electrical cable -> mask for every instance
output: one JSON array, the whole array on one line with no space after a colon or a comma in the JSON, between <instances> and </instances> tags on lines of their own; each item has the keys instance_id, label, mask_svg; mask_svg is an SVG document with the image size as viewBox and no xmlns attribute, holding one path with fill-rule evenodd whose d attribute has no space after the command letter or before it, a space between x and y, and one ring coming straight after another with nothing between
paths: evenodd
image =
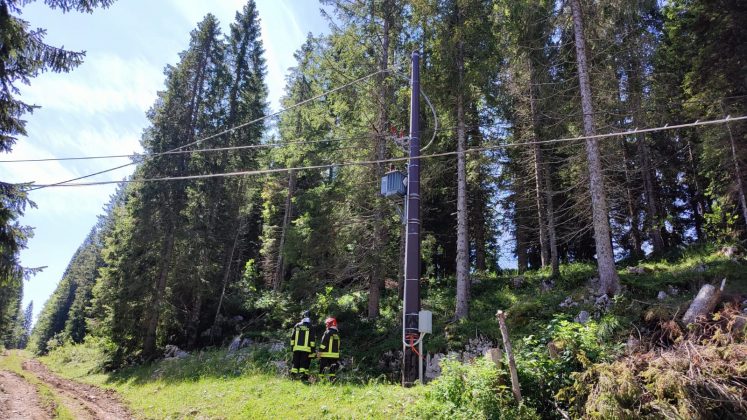
<instances>
[{"instance_id":1,"label":"electrical cable","mask_svg":"<svg viewBox=\"0 0 747 420\"><path fill-rule=\"evenodd\" d=\"M89 160L119 158L129 158L136 159L151 158L164 155L189 154L210 152L265 148L283 147L297 145L339 142L347 140L356 140L369 138L370 134L365 136L361 136L315 140L308 140L287 142L275 143L265 143L253 145L232 146L212 148L187 150L177 150L147 154L109 155L89 156L54 158L38 158L10 160L0 160L0 163L17 163L40 162L58 161L81 160Z\"/></svg>"},{"instance_id":2,"label":"electrical cable","mask_svg":"<svg viewBox=\"0 0 747 420\"><path fill-rule=\"evenodd\" d=\"M248 175L257 175L306 170L325 169L348 166L362 166L374 164L389 163L408 161L410 157L401 157L376 160L354 161L306 166L266 169L208 174L168 177L145 179L134 179L115 181L104 181L77 183L62 182L58 183L37 185L27 191L56 186L85 186L126 183L185 180ZM577 141L582 140L611 138L636 134L708 125L720 124L735 121L747 120L747 116L733 117L727 116L720 119L702 121L698 120L694 122L674 125L666 125L652 128L638 129L602 134L554 139L531 142L507 144L472 148L461 152L465 154L537 144L546 144ZM460 152L451 151L419 156L418 159L425 159L437 157L452 156L460 154Z\"/></svg>"},{"instance_id":3,"label":"electrical cable","mask_svg":"<svg viewBox=\"0 0 747 420\"><path fill-rule=\"evenodd\" d=\"M264 120L278 116L283 113L316 100L330 94L360 82L383 72L387 72L389 70L380 70L361 77L332 89L319 94L313 97L306 99L272 113L249 121L224 130L214 134L204 137L181 146L171 149L164 153L177 151L196 144L227 134ZM53 186L60 185L112 171L135 164L137 162L130 162L130 163L94 173L70 179L46 186ZM40 187L31 188L27 191L32 191L44 187Z\"/></svg>"}]
</instances>

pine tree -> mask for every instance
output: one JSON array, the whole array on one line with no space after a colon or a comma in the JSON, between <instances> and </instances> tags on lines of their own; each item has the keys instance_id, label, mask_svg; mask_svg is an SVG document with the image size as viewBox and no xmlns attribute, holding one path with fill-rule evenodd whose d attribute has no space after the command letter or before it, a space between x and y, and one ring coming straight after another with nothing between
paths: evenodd
<instances>
[{"instance_id":1,"label":"pine tree","mask_svg":"<svg viewBox=\"0 0 747 420\"><path fill-rule=\"evenodd\" d=\"M601 288L600 292L613 295L619 291L619 279L616 271L612 249L609 219L598 141L593 138L586 139L586 145L592 206L597 263ZM586 44L580 0L571 0L573 19L578 70L583 115L584 135L591 136L595 135L594 118L590 86Z\"/></svg>"}]
</instances>

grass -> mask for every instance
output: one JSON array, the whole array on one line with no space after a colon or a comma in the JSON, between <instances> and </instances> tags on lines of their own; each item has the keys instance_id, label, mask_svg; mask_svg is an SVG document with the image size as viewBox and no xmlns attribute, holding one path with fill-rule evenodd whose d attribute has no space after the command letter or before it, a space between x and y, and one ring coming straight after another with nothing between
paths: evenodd
<instances>
[{"instance_id":1,"label":"grass","mask_svg":"<svg viewBox=\"0 0 747 420\"><path fill-rule=\"evenodd\" d=\"M14 350L12 351L7 351L4 355L0 356L0 369L10 371L17 374L33 385L36 389L43 408L54 413L56 419L65 420L73 420L74 418L67 408L61 403L52 390L32 374L22 369L22 363L31 357L29 353L22 351Z\"/></svg>"},{"instance_id":2,"label":"grass","mask_svg":"<svg viewBox=\"0 0 747 420\"><path fill-rule=\"evenodd\" d=\"M51 370L63 376L117 391L135 412L146 418L223 418L227 419L256 418L403 418L409 407L419 394L420 389L404 389L398 385L376 382L362 383L344 382L332 385L324 383L304 384L270 372L263 360L266 356L253 351L229 355L223 350L202 352L183 359L166 361L124 370L110 374L94 373L90 371L99 357L91 346L65 347L64 353L56 352L41 359Z\"/></svg>"}]
</instances>

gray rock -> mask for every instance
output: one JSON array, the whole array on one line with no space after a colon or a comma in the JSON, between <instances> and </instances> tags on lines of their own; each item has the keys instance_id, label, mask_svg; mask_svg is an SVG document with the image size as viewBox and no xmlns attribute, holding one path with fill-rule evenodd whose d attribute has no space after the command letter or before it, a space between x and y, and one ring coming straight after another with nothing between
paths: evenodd
<instances>
[{"instance_id":1,"label":"gray rock","mask_svg":"<svg viewBox=\"0 0 747 420\"><path fill-rule=\"evenodd\" d=\"M657 300L663 300L669 297L667 293L663 291L659 291L657 295Z\"/></svg>"},{"instance_id":2,"label":"gray rock","mask_svg":"<svg viewBox=\"0 0 747 420\"><path fill-rule=\"evenodd\" d=\"M180 349L177 345L168 345L165 347L164 358L167 359L178 359L188 357L189 353Z\"/></svg>"},{"instance_id":3,"label":"gray rock","mask_svg":"<svg viewBox=\"0 0 747 420\"><path fill-rule=\"evenodd\" d=\"M551 290L555 287L555 283L554 280L550 279L551 280L542 280L541 284L540 285L540 289L542 292L546 292Z\"/></svg>"},{"instance_id":4,"label":"gray rock","mask_svg":"<svg viewBox=\"0 0 747 420\"><path fill-rule=\"evenodd\" d=\"M272 352L278 352L285 351L285 346L284 342L280 342L279 341L271 343L270 343L269 347L269 351Z\"/></svg>"},{"instance_id":5,"label":"gray rock","mask_svg":"<svg viewBox=\"0 0 747 420\"><path fill-rule=\"evenodd\" d=\"M728 246L723 248L722 248L720 252L721 254L728 258L733 259L737 257L739 253L739 251L736 247L732 246Z\"/></svg>"},{"instance_id":6,"label":"gray rock","mask_svg":"<svg viewBox=\"0 0 747 420\"><path fill-rule=\"evenodd\" d=\"M601 310L604 311L608 310L611 303L611 302L610 298L605 294L603 294L598 297L595 300L594 304L596 308Z\"/></svg>"},{"instance_id":7,"label":"gray rock","mask_svg":"<svg viewBox=\"0 0 747 420\"><path fill-rule=\"evenodd\" d=\"M680 291L677 287L670 285L667 288L667 294L671 296L675 296L679 295Z\"/></svg>"},{"instance_id":8,"label":"gray rock","mask_svg":"<svg viewBox=\"0 0 747 420\"><path fill-rule=\"evenodd\" d=\"M250 338L244 338L241 342L239 347L242 348L248 347L254 343Z\"/></svg>"},{"instance_id":9,"label":"gray rock","mask_svg":"<svg viewBox=\"0 0 747 420\"><path fill-rule=\"evenodd\" d=\"M641 275L646 273L648 271L643 267L628 267L627 269L628 273L637 275Z\"/></svg>"},{"instance_id":10,"label":"gray rock","mask_svg":"<svg viewBox=\"0 0 747 420\"><path fill-rule=\"evenodd\" d=\"M273 361L271 362L275 367L278 373L282 373L286 372L287 368L287 364L285 360L281 360L277 361Z\"/></svg>"},{"instance_id":11,"label":"gray rock","mask_svg":"<svg viewBox=\"0 0 747 420\"><path fill-rule=\"evenodd\" d=\"M497 366L501 366L503 359L503 353L501 349L497 347L489 349L484 353L484 357L489 360L493 361L493 363Z\"/></svg>"},{"instance_id":12,"label":"gray rock","mask_svg":"<svg viewBox=\"0 0 747 420\"><path fill-rule=\"evenodd\" d=\"M573 300L571 296L568 296L564 301L559 304L560 307L563 308L568 308L576 306L578 306L578 303Z\"/></svg>"},{"instance_id":13,"label":"gray rock","mask_svg":"<svg viewBox=\"0 0 747 420\"><path fill-rule=\"evenodd\" d=\"M440 361L446 356L442 353L437 353L431 356L427 354L425 364L425 370L424 375L427 380L431 380L436 378L440 376L441 372Z\"/></svg>"},{"instance_id":14,"label":"gray rock","mask_svg":"<svg viewBox=\"0 0 747 420\"><path fill-rule=\"evenodd\" d=\"M697 273L704 273L707 271L707 267L705 264L701 263L694 267L693 271Z\"/></svg>"},{"instance_id":15,"label":"gray rock","mask_svg":"<svg viewBox=\"0 0 747 420\"><path fill-rule=\"evenodd\" d=\"M237 323L244 321L244 317L240 315L237 315L231 318L231 320L232 322Z\"/></svg>"},{"instance_id":16,"label":"gray rock","mask_svg":"<svg viewBox=\"0 0 747 420\"><path fill-rule=\"evenodd\" d=\"M637 338L633 336L629 336L629 337L626 343L626 349L629 353L633 353L640 345L640 340Z\"/></svg>"},{"instance_id":17,"label":"gray rock","mask_svg":"<svg viewBox=\"0 0 747 420\"><path fill-rule=\"evenodd\" d=\"M574 321L579 323L584 324L589 321L590 317L590 315L588 311L582 310L574 319Z\"/></svg>"},{"instance_id":18,"label":"gray rock","mask_svg":"<svg viewBox=\"0 0 747 420\"><path fill-rule=\"evenodd\" d=\"M236 336L232 341L229 346L228 348L228 352L231 353L237 351L241 346L241 338L240 336Z\"/></svg>"}]
</instances>

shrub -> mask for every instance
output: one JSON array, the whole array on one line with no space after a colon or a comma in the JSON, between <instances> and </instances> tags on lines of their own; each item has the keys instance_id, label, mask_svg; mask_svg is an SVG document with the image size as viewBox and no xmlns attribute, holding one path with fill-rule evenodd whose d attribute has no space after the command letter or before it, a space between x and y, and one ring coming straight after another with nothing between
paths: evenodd
<instances>
[{"instance_id":1,"label":"shrub","mask_svg":"<svg viewBox=\"0 0 747 420\"><path fill-rule=\"evenodd\" d=\"M510 387L506 385L507 373L497 369L493 362L479 357L473 363L465 364L453 359L445 359L442 363L442 375L427 387L423 399L412 408L415 416L423 418L448 419L534 419L539 417L534 410L524 405L516 405Z\"/></svg>"}]
</instances>

